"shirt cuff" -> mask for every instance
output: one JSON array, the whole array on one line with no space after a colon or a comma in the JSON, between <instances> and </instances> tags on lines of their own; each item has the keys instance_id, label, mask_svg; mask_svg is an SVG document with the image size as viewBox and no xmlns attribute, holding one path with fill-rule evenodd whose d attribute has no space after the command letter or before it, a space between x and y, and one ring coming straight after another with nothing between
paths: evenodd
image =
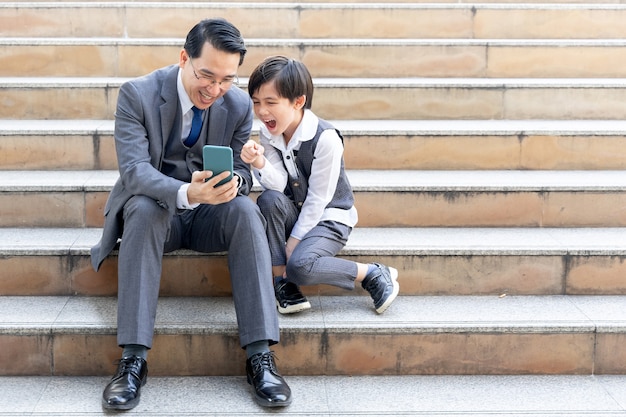
<instances>
[{"instance_id":1,"label":"shirt cuff","mask_svg":"<svg viewBox=\"0 0 626 417\"><path fill-rule=\"evenodd\" d=\"M193 204L189 204L187 193L188 188L191 184L187 183L181 186L178 191L177 198L177 208L182 209L193 210L201 204L197 203Z\"/></svg>"},{"instance_id":2,"label":"shirt cuff","mask_svg":"<svg viewBox=\"0 0 626 417\"><path fill-rule=\"evenodd\" d=\"M238 183L237 187L238 191L240 190L243 183L243 179L242 178L239 174L235 173L232 174L237 178Z\"/></svg>"}]
</instances>

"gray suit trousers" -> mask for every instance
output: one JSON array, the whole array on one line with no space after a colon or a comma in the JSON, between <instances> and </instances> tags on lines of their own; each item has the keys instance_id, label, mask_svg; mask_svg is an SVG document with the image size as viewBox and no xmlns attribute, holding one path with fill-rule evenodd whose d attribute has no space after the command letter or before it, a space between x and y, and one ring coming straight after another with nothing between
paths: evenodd
<instances>
[{"instance_id":1,"label":"gray suit trousers","mask_svg":"<svg viewBox=\"0 0 626 417\"><path fill-rule=\"evenodd\" d=\"M257 206L248 196L238 196L229 203L218 205L202 205L195 209L182 212L173 217L152 199L144 196L134 196L126 204L123 211L124 227L118 258L118 345L137 344L152 347L155 320L161 275L163 253L183 248L205 253L228 251L228 262L241 347L256 341L267 340L272 344L279 342L279 327L272 282L270 254L265 233L265 221Z\"/></svg>"},{"instance_id":2,"label":"gray suit trousers","mask_svg":"<svg viewBox=\"0 0 626 417\"><path fill-rule=\"evenodd\" d=\"M308 285L327 284L350 290L354 289L354 283L357 273L357 264L352 261L336 257L339 252L346 244L351 231L350 227L335 221L322 221L307 233L294 250L288 262L286 260L285 243L298 219L300 213L293 202L283 193L273 190L265 190L256 200L267 223L267 232L273 266L286 266L287 280L299 285Z\"/></svg>"}]
</instances>

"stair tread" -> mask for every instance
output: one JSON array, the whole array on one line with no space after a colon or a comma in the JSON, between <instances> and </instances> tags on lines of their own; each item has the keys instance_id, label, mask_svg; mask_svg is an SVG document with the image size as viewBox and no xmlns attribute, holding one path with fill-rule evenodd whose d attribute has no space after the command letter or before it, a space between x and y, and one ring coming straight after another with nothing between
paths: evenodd
<instances>
[{"instance_id":1,"label":"stair tread","mask_svg":"<svg viewBox=\"0 0 626 417\"><path fill-rule=\"evenodd\" d=\"M626 120L479 120L380 120L366 119L364 120L328 120L346 135L366 134L375 135L393 134L398 135L493 135L497 134L506 135L537 135L544 134L567 135L626 135ZM25 135L100 134L113 135L114 127L114 120L82 119L54 120L28 119L7 119L0 124L0 136L17 135ZM257 132L259 128L259 121L254 119L253 132Z\"/></svg>"},{"instance_id":2,"label":"stair tread","mask_svg":"<svg viewBox=\"0 0 626 417\"><path fill-rule=\"evenodd\" d=\"M369 295L359 289L360 295L332 296L308 296L313 308L305 313L280 316L280 329L335 333L364 334L381 332L385 334L430 333L573 333L613 333L626 331L626 312L623 307L626 302L626 296L533 295L453 296L399 296L391 307L382 315L375 314ZM116 298L83 296L2 296L0 306L0 334L36 335L41 334L116 334ZM237 328L235 311L231 297L162 297L159 301L154 334L193 334L234 333Z\"/></svg>"},{"instance_id":3,"label":"stair tread","mask_svg":"<svg viewBox=\"0 0 626 417\"><path fill-rule=\"evenodd\" d=\"M293 392L293 403L279 414L287 416L400 416L404 415L449 417L463 415L482 417L497 415L510 417L536 415L549 417L564 416L573 417L623 415L626 411L625 375L584 376L576 375L541 376L288 376L287 380ZM150 377L143 391L140 406L123 414L149 416L239 416L268 413L255 404L244 376L214 377ZM100 402L102 391L110 377L77 377L52 376L48 377L0 377L0 400L3 404L0 416L49 416L56 415L107 416L111 414L102 410Z\"/></svg>"},{"instance_id":4,"label":"stair tread","mask_svg":"<svg viewBox=\"0 0 626 417\"><path fill-rule=\"evenodd\" d=\"M508 255L591 256L595 255L612 256L626 256L626 228L618 227L596 228L473 228L469 227L361 228L357 227L353 231L347 244L339 255L368 255L385 256L421 255L472 256ZM0 228L0 256L87 255L92 246L97 243L101 235L101 228ZM174 254L185 253L177 250Z\"/></svg>"},{"instance_id":5,"label":"stair tread","mask_svg":"<svg viewBox=\"0 0 626 417\"><path fill-rule=\"evenodd\" d=\"M342 38L307 38L303 37L275 38L246 38L246 45L250 47L269 46L296 46L300 45L309 46L365 46L449 46L571 46L626 46L626 40L609 38L589 39L563 39L559 38L527 39L473 38ZM127 38L114 36L98 37L0 37L0 45L10 46L15 45L25 46L62 45L136 45L149 47L153 46L166 45L180 46L184 38L164 37Z\"/></svg>"},{"instance_id":6,"label":"stair tread","mask_svg":"<svg viewBox=\"0 0 626 417\"><path fill-rule=\"evenodd\" d=\"M389 192L447 192L451 191L472 192L482 191L491 192L532 191L624 191L626 187L626 178L621 170L429 170L347 170L348 176L355 192L364 191ZM34 170L0 170L0 191L13 192L57 192L110 191L120 174L115 170L80 170L76 171ZM254 191L261 191L260 186L255 182Z\"/></svg>"},{"instance_id":7,"label":"stair tread","mask_svg":"<svg viewBox=\"0 0 626 417\"><path fill-rule=\"evenodd\" d=\"M624 10L626 6L619 3L586 1L582 3L575 2L551 3L535 3L526 1L520 2L475 3L443 2L439 3L411 1L387 3L379 0L354 2L338 1L324 1L306 2L280 1L268 2L264 0L258 2L246 0L242 2L213 2L203 6L211 8L227 8L240 9L245 6L254 9L296 9L300 10L317 9L376 9L418 9L422 10L435 9L471 9L475 8L505 10L513 9L532 10ZM33 1L16 1L0 3L0 8L14 8L17 4L21 8L42 8L46 9L63 8L127 8L131 9L162 8L171 9L186 8L199 5L198 1L180 0L176 2L148 0L144 2L136 0L128 1L109 1L95 0L91 1L63 2L55 0L49 2Z\"/></svg>"},{"instance_id":8,"label":"stair tread","mask_svg":"<svg viewBox=\"0 0 626 417\"><path fill-rule=\"evenodd\" d=\"M605 89L622 88L626 86L626 78L606 77L550 78L488 78L454 77L441 78L433 77L397 77L393 78L379 77L315 77L314 82L316 88L336 88L340 87L367 88L413 88L422 87L461 88L465 87L478 88L493 88L497 89L506 88L601 88ZM48 77L0 77L0 88L28 88L53 87L76 88L83 87L88 88L101 87L116 88L126 81L134 77L113 77L50 76ZM239 88L247 88L248 77L241 76Z\"/></svg>"}]
</instances>

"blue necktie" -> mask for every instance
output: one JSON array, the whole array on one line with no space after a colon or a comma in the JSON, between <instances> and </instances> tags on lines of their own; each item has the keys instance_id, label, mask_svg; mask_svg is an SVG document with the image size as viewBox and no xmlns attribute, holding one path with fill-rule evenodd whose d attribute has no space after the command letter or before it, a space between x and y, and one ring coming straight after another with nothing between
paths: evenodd
<instances>
[{"instance_id":1,"label":"blue necktie","mask_svg":"<svg viewBox=\"0 0 626 417\"><path fill-rule=\"evenodd\" d=\"M202 125L202 111L193 105L192 109L194 113L192 123L191 129L188 137L184 142L185 146L191 147L195 144L199 137Z\"/></svg>"}]
</instances>

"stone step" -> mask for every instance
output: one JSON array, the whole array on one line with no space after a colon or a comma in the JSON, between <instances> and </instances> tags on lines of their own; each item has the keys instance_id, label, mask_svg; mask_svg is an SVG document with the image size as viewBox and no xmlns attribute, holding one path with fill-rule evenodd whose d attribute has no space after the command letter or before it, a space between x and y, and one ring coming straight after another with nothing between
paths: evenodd
<instances>
[{"instance_id":1,"label":"stone step","mask_svg":"<svg viewBox=\"0 0 626 417\"><path fill-rule=\"evenodd\" d=\"M498 295L502 294L533 295L626 295L625 266L623 261L626 254L626 228L369 228L357 227L339 256L359 262L378 261L399 269L402 295ZM100 238L101 230L97 228L25 228L0 228L0 294L22 296L63 295L112 296L117 292L117 254L113 253L104 263L98 274L91 269L89 250ZM181 249L164 257L161 296L228 296L231 292L225 253L207 255ZM346 292L327 286L302 288L306 294L346 296Z\"/></svg>"},{"instance_id":2,"label":"stone step","mask_svg":"<svg viewBox=\"0 0 626 417\"><path fill-rule=\"evenodd\" d=\"M450 417L467 416L485 417L489 416L598 417L617 416L626 414L625 375L518 375L434 376L426 375L404 376L312 376L296 375L286 377L293 393L293 403L279 414L290 417L313 416L430 416ZM201 416L214 417L264 415L268 413L253 401L249 386L243 374L237 376L215 377L149 377L147 385L143 388L140 405L134 410L126 411L123 415L151 417L178 417ZM110 376L69 377L65 376L47 377L0 377L0 400L3 404L0 416L49 416L58 415L102 417L112 415L101 409L100 398Z\"/></svg>"},{"instance_id":3,"label":"stone step","mask_svg":"<svg viewBox=\"0 0 626 417\"><path fill-rule=\"evenodd\" d=\"M626 372L626 354L621 348L626 340L625 296L400 296L383 315L377 315L368 296L311 296L312 309L304 313L280 317L281 342L273 347L280 359L279 368L287 375L447 375L606 374ZM111 375L120 352L116 342L116 297L61 296L57 297L2 297L0 301L0 346L3 352L0 366L3 375ZM244 351L239 349L236 318L231 298L170 297L160 299L155 326L155 340L149 357L152 376L171 376L242 375L245 360Z\"/></svg>"},{"instance_id":4,"label":"stone step","mask_svg":"<svg viewBox=\"0 0 626 417\"><path fill-rule=\"evenodd\" d=\"M315 83L315 94L313 109L321 118L340 120L369 119L379 120L456 119L570 120L583 119L622 120L626 118L626 78L546 79L507 78L501 79L445 78L316 78ZM113 119L119 87L127 78L107 77L0 77L0 119ZM247 78L241 82L241 88L247 88ZM52 107L49 103L64 103Z\"/></svg>"},{"instance_id":5,"label":"stone step","mask_svg":"<svg viewBox=\"0 0 626 417\"><path fill-rule=\"evenodd\" d=\"M353 4L369 4L386 5L387 3L380 0L304 0L296 3L301 4L319 3L324 4L331 3L339 3L348 5ZM596 4L600 5L613 4L621 4L620 0L551 0L549 4ZM392 3L420 4L424 3L429 4L433 3L452 4L460 3L461 4L476 4L472 1L464 0L399 0ZM537 4L548 3L544 0L486 0L479 3L494 4ZM3 0L0 3L6 3L18 6L22 4L34 3L32 0ZM83 0L79 3L100 3L104 4L117 3L120 0ZM229 3L245 4L250 3L267 3L267 0L235 0ZM55 3L59 2L64 3L73 3L73 0L42 0L41 3ZM121 2L127 4L140 3L144 2L149 3L154 0L130 0ZM284 4L282 3L293 4L294 0L277 0L270 3ZM177 2L190 3L190 0L174 0L171 2Z\"/></svg>"},{"instance_id":6,"label":"stone step","mask_svg":"<svg viewBox=\"0 0 626 417\"><path fill-rule=\"evenodd\" d=\"M359 211L359 225L365 227L618 227L626 226L626 179L622 171L500 171L490 170L468 171L364 170L349 170L348 174L355 193L355 204ZM119 175L117 171L88 170L84 171L0 171L0 227L101 227L103 223L103 210L108 195ZM261 188L256 185L251 196L256 198Z\"/></svg>"},{"instance_id":7,"label":"stone step","mask_svg":"<svg viewBox=\"0 0 626 417\"><path fill-rule=\"evenodd\" d=\"M332 120L333 124L342 131L344 137L346 166L353 169L475 170L479 169L600 170L626 170L626 121L622 120L360 120ZM94 169L117 170L113 136L114 121L110 120L14 120L3 120L0 126L0 170L87 170ZM252 135L257 139L258 123L255 119Z\"/></svg>"},{"instance_id":8,"label":"stone step","mask_svg":"<svg viewBox=\"0 0 626 417\"><path fill-rule=\"evenodd\" d=\"M233 22L246 38L440 38L589 39L620 39L626 37L626 29L622 23L626 18L626 7L622 4L494 4L430 3L404 2L313 3L209 2L100 2L40 2L0 3L0 37L67 37L174 38L187 35L183 31L193 26L201 16L221 16ZM279 20L281 25L261 25L259 21Z\"/></svg>"},{"instance_id":9,"label":"stone step","mask_svg":"<svg viewBox=\"0 0 626 417\"><path fill-rule=\"evenodd\" d=\"M540 39L536 40L464 39L267 39L247 39L248 54L240 70L240 76L247 77L255 66L269 55L279 54L301 59L315 77L481 77L494 78L527 77L531 78L550 77L560 78L595 77L626 77L626 68L612 63L626 61L626 41L622 39ZM51 76L86 77L133 77L145 74L157 68L177 62L185 38L82 38L76 37L54 38L31 38L8 37L0 39L0 76L41 77Z\"/></svg>"}]
</instances>

